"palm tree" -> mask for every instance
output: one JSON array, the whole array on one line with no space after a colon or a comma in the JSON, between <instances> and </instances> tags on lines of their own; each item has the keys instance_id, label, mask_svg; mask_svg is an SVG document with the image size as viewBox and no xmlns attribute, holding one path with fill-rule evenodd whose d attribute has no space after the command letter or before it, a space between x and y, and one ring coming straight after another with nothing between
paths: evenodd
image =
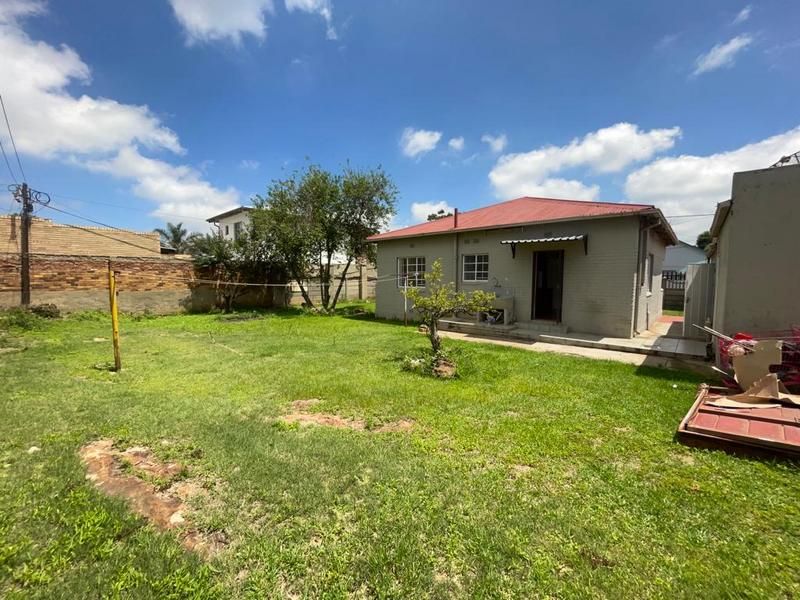
<instances>
[{"instance_id":1,"label":"palm tree","mask_svg":"<svg viewBox=\"0 0 800 600\"><path fill-rule=\"evenodd\" d=\"M188 248L188 242L190 238L186 229L182 226L182 222L175 224L168 222L165 228L157 228L153 230L160 234L163 244L172 248L179 253L185 253Z\"/></svg>"}]
</instances>

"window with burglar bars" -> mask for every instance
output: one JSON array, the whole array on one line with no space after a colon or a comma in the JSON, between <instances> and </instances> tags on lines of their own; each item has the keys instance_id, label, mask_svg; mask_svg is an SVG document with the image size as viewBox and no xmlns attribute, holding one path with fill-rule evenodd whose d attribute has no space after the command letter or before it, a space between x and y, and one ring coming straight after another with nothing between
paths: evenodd
<instances>
[{"instance_id":1,"label":"window with burglar bars","mask_svg":"<svg viewBox=\"0 0 800 600\"><path fill-rule=\"evenodd\" d=\"M402 288L405 284L409 287L425 287L425 272L426 262L425 257L408 257L404 258L398 258L398 286Z\"/></svg>"},{"instance_id":2,"label":"window with burglar bars","mask_svg":"<svg viewBox=\"0 0 800 600\"><path fill-rule=\"evenodd\" d=\"M482 281L488 281L489 277L489 258L488 254L479 254L475 255L463 255L463 281L467 282Z\"/></svg>"}]
</instances>

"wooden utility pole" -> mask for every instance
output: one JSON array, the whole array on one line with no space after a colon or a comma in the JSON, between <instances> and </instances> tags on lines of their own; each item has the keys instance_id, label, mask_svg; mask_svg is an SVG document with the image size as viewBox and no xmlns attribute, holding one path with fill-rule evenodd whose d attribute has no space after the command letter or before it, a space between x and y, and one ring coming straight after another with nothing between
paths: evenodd
<instances>
[{"instance_id":1,"label":"wooden utility pole","mask_svg":"<svg viewBox=\"0 0 800 600\"><path fill-rule=\"evenodd\" d=\"M112 268L111 260L109 258L108 265L109 299L112 324L112 334L114 357L114 371L120 371L121 367L121 360L119 342L119 326L116 281L116 273Z\"/></svg>"},{"instance_id":2,"label":"wooden utility pole","mask_svg":"<svg viewBox=\"0 0 800 600\"><path fill-rule=\"evenodd\" d=\"M30 266L30 246L29 248L30 239L31 215L33 211L33 204L31 198L31 190L25 182L19 186L20 198L22 204L21 219L21 271L20 275L21 291L21 305L26 306L30 305L31 297Z\"/></svg>"}]
</instances>

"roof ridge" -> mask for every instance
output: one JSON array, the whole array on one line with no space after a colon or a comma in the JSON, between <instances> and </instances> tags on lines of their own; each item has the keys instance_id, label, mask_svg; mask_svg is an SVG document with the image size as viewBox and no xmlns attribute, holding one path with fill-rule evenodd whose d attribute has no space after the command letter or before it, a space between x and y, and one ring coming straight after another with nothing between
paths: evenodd
<instances>
[{"instance_id":1,"label":"roof ridge","mask_svg":"<svg viewBox=\"0 0 800 600\"><path fill-rule=\"evenodd\" d=\"M618 201L607 201L587 200L545 197L531 196L525 196L515 199L516 200L526 199L575 203L609 205L624 205L631 206L654 207L654 205L648 204L633 203Z\"/></svg>"},{"instance_id":2,"label":"roof ridge","mask_svg":"<svg viewBox=\"0 0 800 600\"><path fill-rule=\"evenodd\" d=\"M612 206L614 205L637 206L652 208L656 206L649 204L645 204L621 202L603 201L585 200L558 198L531 196L521 196L518 197L463 211L459 211L460 216L474 212L491 208L523 200L537 200L560 202L565 202L587 204L595 204ZM422 224L425 222L416 224L418 225ZM450 215L447 218L454 216Z\"/></svg>"}]
</instances>

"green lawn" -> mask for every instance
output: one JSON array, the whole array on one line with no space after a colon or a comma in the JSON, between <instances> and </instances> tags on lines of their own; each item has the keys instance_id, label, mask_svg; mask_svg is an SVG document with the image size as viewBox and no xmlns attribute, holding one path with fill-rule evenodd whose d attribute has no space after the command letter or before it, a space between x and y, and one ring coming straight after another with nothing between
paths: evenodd
<instances>
[{"instance_id":1,"label":"green lawn","mask_svg":"<svg viewBox=\"0 0 800 600\"><path fill-rule=\"evenodd\" d=\"M487 345L445 341L460 363L460 379L443 382L399 370L401 356L423 349L427 341L412 328L363 318L309 316L288 312L233 322L212 314L122 321L123 372L117 375L98 367L111 360L109 330L106 318L87 316L49 323L39 329L0 338L0 347L22 345L25 351L0 354L0 597L80 598L99 597L564 597L791 597L800 595L800 477L795 465L751 460L686 448L673 441L674 430L695 397L696 375ZM85 442L110 436L123 445L148 445L162 456L187 463L191 475L217 482L216 499L198 518L204 529L224 530L231 545L208 564L183 549L172 532L160 533L88 483L76 452ZM402 417L415 420L412 432L383 433L280 425L274 421L296 399L321 398L315 410L364 419L370 428Z\"/></svg>"},{"instance_id":2,"label":"green lawn","mask_svg":"<svg viewBox=\"0 0 800 600\"><path fill-rule=\"evenodd\" d=\"M683 317L684 315L684 311L682 310L674 310L664 309L663 311L662 309L662 314L666 316Z\"/></svg>"}]
</instances>

